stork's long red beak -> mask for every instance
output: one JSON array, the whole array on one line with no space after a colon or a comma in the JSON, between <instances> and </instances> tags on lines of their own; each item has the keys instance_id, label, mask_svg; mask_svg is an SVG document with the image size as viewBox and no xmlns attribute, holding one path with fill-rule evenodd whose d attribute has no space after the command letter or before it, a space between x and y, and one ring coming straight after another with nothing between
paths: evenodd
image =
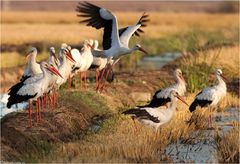
<instances>
[{"instance_id":1,"label":"stork's long red beak","mask_svg":"<svg viewBox=\"0 0 240 164\"><path fill-rule=\"evenodd\" d=\"M87 43L87 46L91 48L91 49L95 49L94 48L91 44Z\"/></svg>"},{"instance_id":2,"label":"stork's long red beak","mask_svg":"<svg viewBox=\"0 0 240 164\"><path fill-rule=\"evenodd\" d=\"M178 95L176 97L180 100L185 104L188 106L189 106L185 100L183 99L184 98Z\"/></svg>"},{"instance_id":3,"label":"stork's long red beak","mask_svg":"<svg viewBox=\"0 0 240 164\"><path fill-rule=\"evenodd\" d=\"M73 58L70 51L66 53L66 57L71 61L75 63L76 62Z\"/></svg>"},{"instance_id":4,"label":"stork's long red beak","mask_svg":"<svg viewBox=\"0 0 240 164\"><path fill-rule=\"evenodd\" d=\"M48 69L48 70L54 74L61 77L62 79L63 77L55 67L51 66L50 66L46 68Z\"/></svg>"},{"instance_id":5,"label":"stork's long red beak","mask_svg":"<svg viewBox=\"0 0 240 164\"><path fill-rule=\"evenodd\" d=\"M144 52L147 56L148 54L148 52L143 49L144 48L140 47L139 50L140 51Z\"/></svg>"},{"instance_id":6,"label":"stork's long red beak","mask_svg":"<svg viewBox=\"0 0 240 164\"><path fill-rule=\"evenodd\" d=\"M226 79L223 75L219 75L223 78L224 81L228 81L227 78Z\"/></svg>"}]
</instances>

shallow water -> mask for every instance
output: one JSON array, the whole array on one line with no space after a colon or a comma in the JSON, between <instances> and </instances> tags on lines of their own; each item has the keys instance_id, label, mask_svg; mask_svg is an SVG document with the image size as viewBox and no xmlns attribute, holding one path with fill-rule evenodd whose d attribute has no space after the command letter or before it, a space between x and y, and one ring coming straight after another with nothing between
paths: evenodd
<instances>
[{"instance_id":1,"label":"shallow water","mask_svg":"<svg viewBox=\"0 0 240 164\"><path fill-rule=\"evenodd\" d=\"M26 109L27 105L27 103L23 102L25 103L20 103L13 105L12 106L9 110L6 105L8 100L8 96L9 97L6 93L1 93L0 96L0 118L1 118L7 114L18 110Z\"/></svg>"},{"instance_id":2,"label":"shallow water","mask_svg":"<svg viewBox=\"0 0 240 164\"><path fill-rule=\"evenodd\" d=\"M170 53L165 53L161 55L157 56L159 55L153 56L147 56L142 58L137 64L138 68L145 69L159 69L161 68L168 63L174 60L182 55L180 52L172 52Z\"/></svg>"},{"instance_id":3,"label":"shallow water","mask_svg":"<svg viewBox=\"0 0 240 164\"><path fill-rule=\"evenodd\" d=\"M215 138L216 129L212 129L214 130L200 130L193 133L191 137L187 140L182 140L176 143L172 144L169 145L166 150L166 154L175 162L185 162L204 163L208 162L213 163L217 163L218 161L217 154L217 150ZM239 108L231 108L221 112L217 113L214 115L216 127L222 135L227 133L229 130L233 128L232 124L230 123L235 122L239 122Z\"/></svg>"}]
</instances>

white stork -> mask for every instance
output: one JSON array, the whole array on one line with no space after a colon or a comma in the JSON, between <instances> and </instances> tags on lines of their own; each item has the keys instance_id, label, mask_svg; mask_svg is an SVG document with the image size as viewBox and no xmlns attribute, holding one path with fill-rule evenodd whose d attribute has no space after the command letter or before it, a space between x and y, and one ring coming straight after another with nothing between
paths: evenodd
<instances>
[{"instance_id":1,"label":"white stork","mask_svg":"<svg viewBox=\"0 0 240 164\"><path fill-rule=\"evenodd\" d=\"M103 57L100 57L94 56L94 52L98 51L102 51L99 49L98 50L98 46L99 44L97 40L94 40L92 47L93 45L93 52L92 50L93 56L93 61L91 65L90 69L95 69L96 73L95 72L96 80L96 90L98 86L99 76L101 71L106 67L107 63L107 58ZM102 75L103 77L103 74Z\"/></svg>"},{"instance_id":2,"label":"white stork","mask_svg":"<svg viewBox=\"0 0 240 164\"><path fill-rule=\"evenodd\" d=\"M53 65L56 69L60 64L60 62L56 55L56 52L54 47L50 47L49 49L49 53L48 64Z\"/></svg>"},{"instance_id":3,"label":"white stork","mask_svg":"<svg viewBox=\"0 0 240 164\"><path fill-rule=\"evenodd\" d=\"M58 77L56 76L52 76L49 83L48 92L47 90L46 95L47 96L43 97L43 99L48 100L48 99L50 100L50 104L54 106L57 106L57 95L55 85L56 81ZM55 49L54 47L50 47L49 51L49 55L50 55L48 60L48 64L51 66L52 66L57 69L60 64L60 62L56 55Z\"/></svg>"},{"instance_id":4,"label":"white stork","mask_svg":"<svg viewBox=\"0 0 240 164\"><path fill-rule=\"evenodd\" d=\"M83 48L80 51L82 57L81 60L81 65L78 71L79 71L80 80L82 80L82 78L81 73L84 72L84 86L85 88L87 74L86 73L89 68L90 68L93 61L92 49L92 45L91 40L85 40L83 44ZM81 86L82 88L82 84L81 82Z\"/></svg>"},{"instance_id":5,"label":"white stork","mask_svg":"<svg viewBox=\"0 0 240 164\"><path fill-rule=\"evenodd\" d=\"M200 92L196 95L195 99L192 103L189 108L190 112L191 112L195 111L197 106L204 107L210 107L210 113L211 111L211 107L215 107L226 94L227 92L227 90L226 83L223 81L227 79L222 75L222 70L220 69L216 69L215 74L216 77L218 81L218 84L216 85L205 88ZM210 123L212 123L211 113L210 116Z\"/></svg>"},{"instance_id":6,"label":"white stork","mask_svg":"<svg viewBox=\"0 0 240 164\"><path fill-rule=\"evenodd\" d=\"M20 80L21 81L30 76L34 76L34 75L42 73L41 69L40 68L40 64L36 62L37 50L35 47L32 47L29 52L27 56L28 64L26 69L25 69L23 74Z\"/></svg>"},{"instance_id":7,"label":"white stork","mask_svg":"<svg viewBox=\"0 0 240 164\"><path fill-rule=\"evenodd\" d=\"M29 101L29 110L28 108L30 123L29 121L30 128L32 125L31 117L32 113L32 106L31 102L33 101L37 101L37 109L36 116L37 122L41 121L40 108L40 97L47 91L49 84L49 80L51 79L52 73L58 76L61 76L59 72L53 67L49 66L46 62L42 62L40 65L41 71L42 69L42 74L34 75L36 76L29 77L22 81L16 84L9 89L9 93L7 94L11 97L8 98L7 107L10 108L13 104L20 103L25 101Z\"/></svg>"},{"instance_id":8,"label":"white stork","mask_svg":"<svg viewBox=\"0 0 240 164\"><path fill-rule=\"evenodd\" d=\"M111 65L113 66L118 60L119 62L120 57L133 52L134 51L139 50L147 54L147 52L138 44L137 44L131 48L129 48L128 44L131 37L134 34L138 36L140 35L138 34L143 32L140 27L145 27L146 25L145 23L149 21L150 20L146 19L149 15L143 15L140 19L135 25L126 27L124 28L118 29L118 26L117 17L109 11L87 2L84 3L80 3L77 7L76 11L80 13L78 16L87 18L80 22L81 23L87 23L87 26L91 26L97 29L103 28L104 29L103 40L103 51L99 52L98 56L107 57L109 62L109 60L114 59L115 63L114 61ZM111 67L109 67L106 79L111 69Z\"/></svg>"},{"instance_id":9,"label":"white stork","mask_svg":"<svg viewBox=\"0 0 240 164\"><path fill-rule=\"evenodd\" d=\"M156 91L150 103L146 105L142 106L138 106L141 107L157 107L165 105L172 100L170 98L170 93L173 89L177 91L180 96L184 96L184 95L186 91L186 83L181 70L180 69L176 69L174 72L174 76L176 80L176 83L166 88Z\"/></svg>"},{"instance_id":10,"label":"white stork","mask_svg":"<svg viewBox=\"0 0 240 164\"><path fill-rule=\"evenodd\" d=\"M172 119L176 109L176 98L180 99L181 101L187 105L188 105L182 97L174 90L173 89L170 93L170 104L168 108L158 107L154 108L150 107L141 108L131 109L124 112L122 113L126 115L131 115L133 120L137 119L139 122L149 126L158 130L159 127L167 123Z\"/></svg>"},{"instance_id":11,"label":"white stork","mask_svg":"<svg viewBox=\"0 0 240 164\"><path fill-rule=\"evenodd\" d=\"M60 61L61 61L60 67L59 65L58 70L59 71L63 78L57 78L56 84L56 88L59 89L60 86L66 82L71 73L72 69L72 68L74 65L75 61L72 56L69 50L65 47L66 48L61 48L60 53L61 57Z\"/></svg>"},{"instance_id":12,"label":"white stork","mask_svg":"<svg viewBox=\"0 0 240 164\"><path fill-rule=\"evenodd\" d=\"M73 58L76 62L75 63L73 67L72 68L71 74L69 78L72 78L73 76L74 82L74 86L76 89L76 75L79 71L80 68L82 64L82 56L79 50L75 48L74 49L70 49L72 50L70 51ZM67 85L70 85L70 81L69 84Z\"/></svg>"}]
</instances>

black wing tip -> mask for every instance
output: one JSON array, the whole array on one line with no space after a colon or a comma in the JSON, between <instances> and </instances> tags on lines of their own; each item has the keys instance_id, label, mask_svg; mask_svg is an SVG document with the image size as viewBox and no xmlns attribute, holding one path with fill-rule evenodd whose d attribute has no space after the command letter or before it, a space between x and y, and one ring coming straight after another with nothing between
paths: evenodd
<instances>
[{"instance_id":1,"label":"black wing tip","mask_svg":"<svg viewBox=\"0 0 240 164\"><path fill-rule=\"evenodd\" d=\"M139 108L131 108L133 109L129 109L123 112L121 113L125 115L135 114L136 112Z\"/></svg>"}]
</instances>

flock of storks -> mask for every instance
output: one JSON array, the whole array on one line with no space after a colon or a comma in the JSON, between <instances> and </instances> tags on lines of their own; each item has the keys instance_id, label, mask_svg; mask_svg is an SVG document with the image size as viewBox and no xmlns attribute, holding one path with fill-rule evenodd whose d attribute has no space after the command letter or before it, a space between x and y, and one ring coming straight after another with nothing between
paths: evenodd
<instances>
[{"instance_id":1,"label":"flock of storks","mask_svg":"<svg viewBox=\"0 0 240 164\"><path fill-rule=\"evenodd\" d=\"M143 32L142 28L146 26L146 24L149 20L147 15L144 13L136 24L119 29L116 16L109 11L87 2L83 2L78 4L77 8L78 16L83 17L82 23L95 28L104 30L102 45L103 49L98 49L98 40L85 40L81 49L72 48L65 43L62 44L59 53L59 57L57 57L54 47L49 48L49 57L48 61L44 61L39 64L36 60L37 52L37 48L31 48L27 57L28 64L20 81L9 89L9 96L7 106L9 108L14 104L29 101L29 105L28 109L29 113L29 126L32 127L32 101L36 102L37 111L36 114L37 123L41 121L41 115L40 108L48 103L53 107L58 106L58 90L60 86L68 81L68 89L71 83L71 78L73 78L75 88L76 86L76 75L78 75L79 73L80 81L82 81L82 73L84 78L84 85L86 82L86 72L91 69L96 70L96 90L100 92L103 90L106 81L111 73L113 66L119 61L122 56L126 55L138 50L148 54L138 43L130 49L128 45L130 38L134 35L139 36ZM176 83L166 88L157 91L149 104L132 109L123 112L123 114L128 115L142 123L157 129L171 120L176 110L176 102L178 99L187 105L188 105L183 98L186 91L186 84L181 70L177 68L174 72ZM192 113L196 108L197 106L214 108L226 94L226 85L221 69L216 69L215 74L218 82L215 86L207 87L197 94L189 109Z\"/></svg>"}]
</instances>

